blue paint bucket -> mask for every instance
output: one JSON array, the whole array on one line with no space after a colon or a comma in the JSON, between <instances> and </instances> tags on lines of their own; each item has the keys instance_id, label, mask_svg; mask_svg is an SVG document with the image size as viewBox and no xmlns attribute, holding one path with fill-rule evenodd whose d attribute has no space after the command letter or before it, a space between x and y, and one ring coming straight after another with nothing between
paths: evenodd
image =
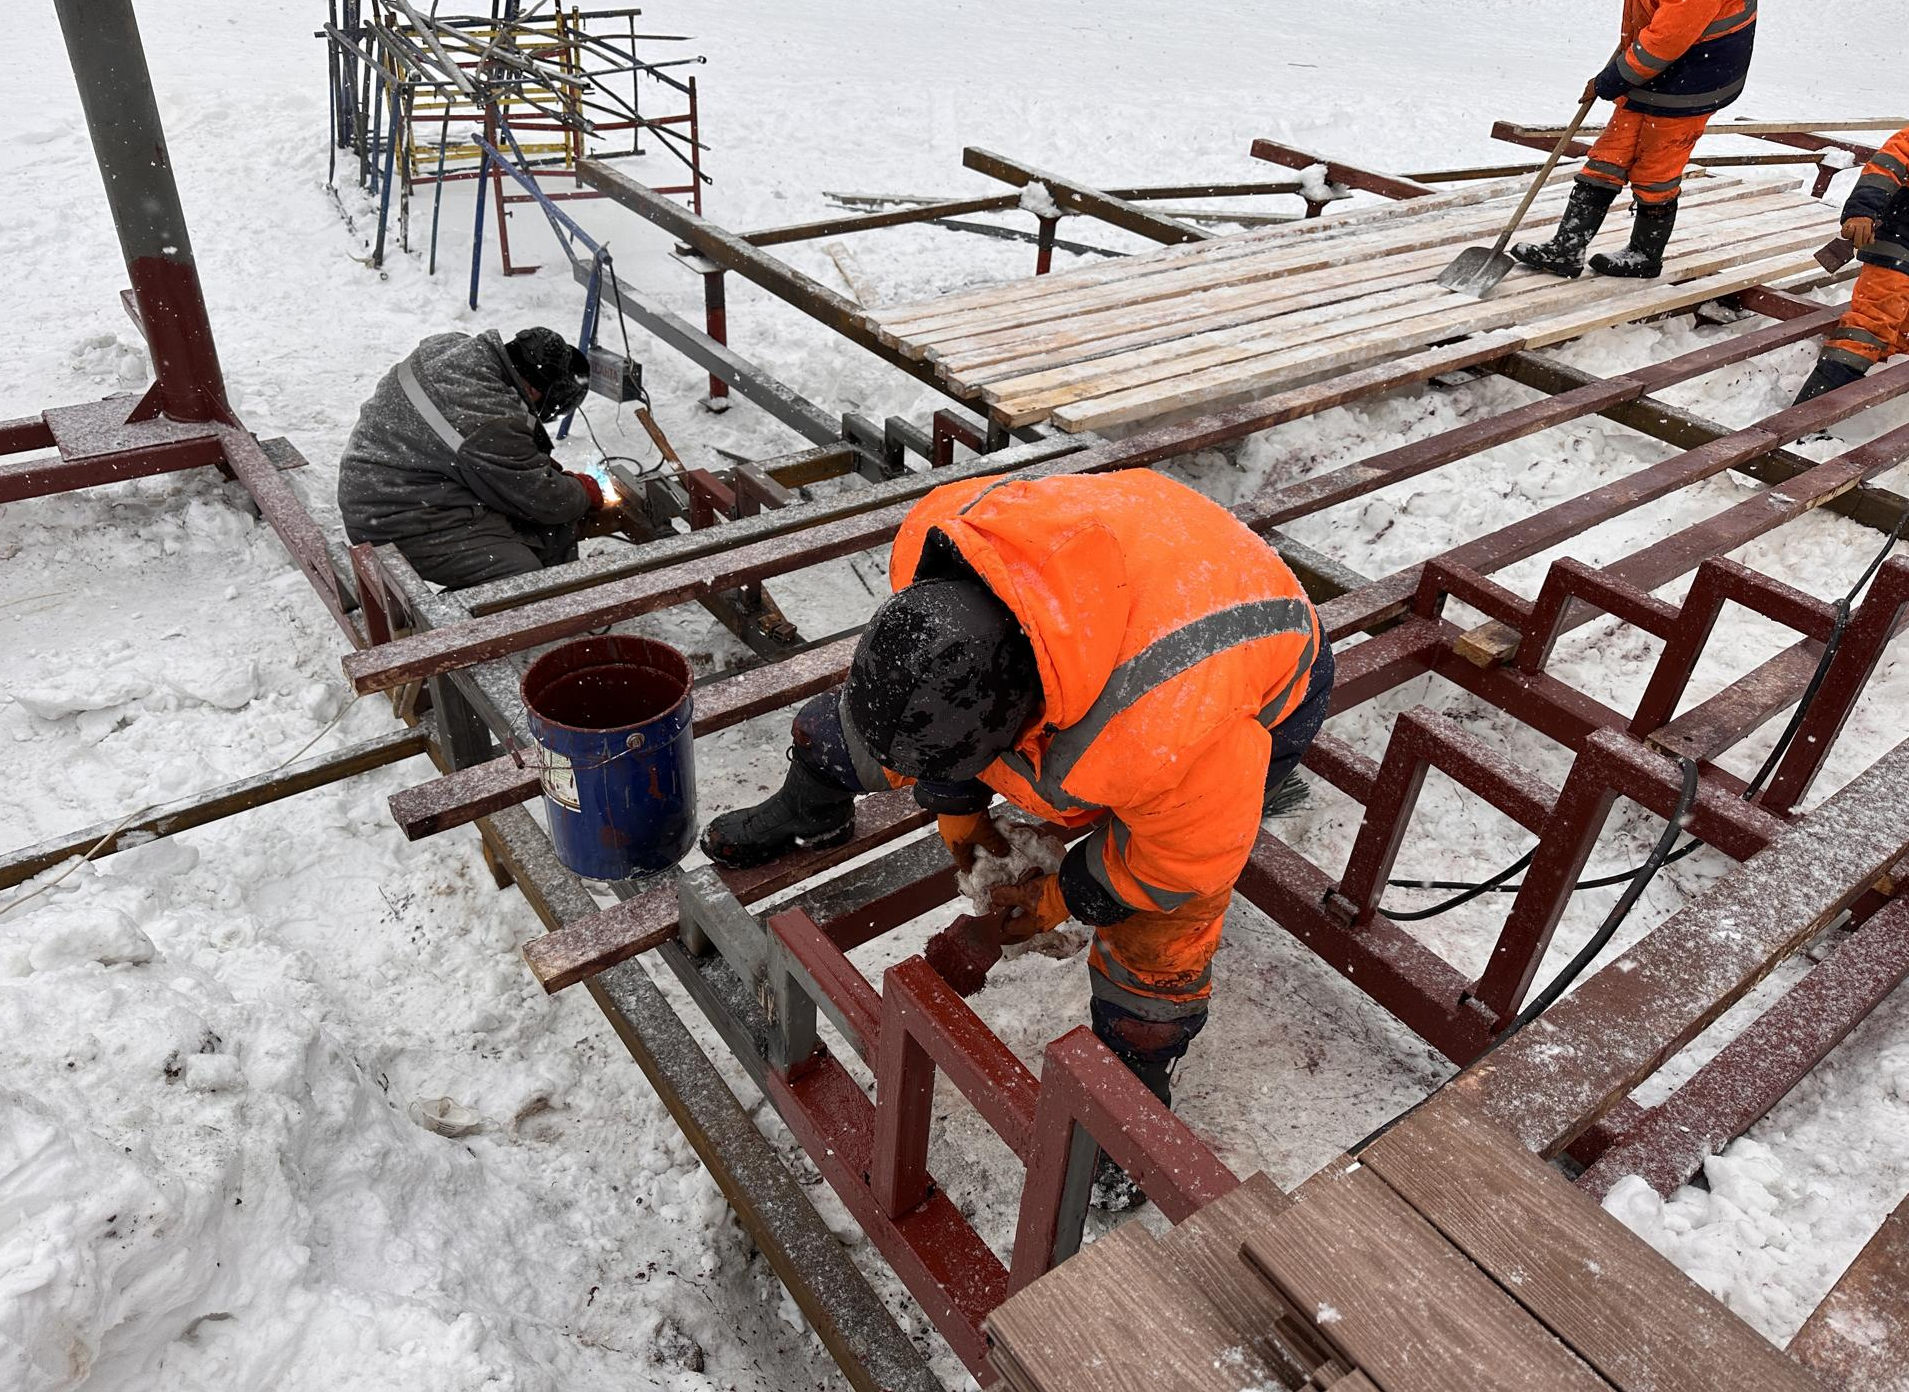
<instances>
[{"instance_id":1,"label":"blue paint bucket","mask_svg":"<svg viewBox=\"0 0 1909 1392\"><path fill-rule=\"evenodd\" d=\"M683 655L667 645L635 636L612 635L569 642L540 656L525 674L521 688L531 733L541 747L542 783L551 836L557 855L569 869L590 880L611 881L662 871L678 863L693 843L696 827L690 667Z\"/></svg>"}]
</instances>

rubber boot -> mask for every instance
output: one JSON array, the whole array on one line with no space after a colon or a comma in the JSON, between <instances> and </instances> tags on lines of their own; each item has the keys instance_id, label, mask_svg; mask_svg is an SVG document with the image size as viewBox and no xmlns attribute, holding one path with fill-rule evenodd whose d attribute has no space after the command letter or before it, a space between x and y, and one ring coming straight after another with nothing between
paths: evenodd
<instances>
[{"instance_id":1,"label":"rubber boot","mask_svg":"<svg viewBox=\"0 0 1909 1392\"><path fill-rule=\"evenodd\" d=\"M782 788L760 804L720 815L707 826L700 844L713 861L734 868L750 868L767 863L793 851L824 848L845 843L853 833L855 794L808 765L790 749L790 768Z\"/></svg>"},{"instance_id":2,"label":"rubber boot","mask_svg":"<svg viewBox=\"0 0 1909 1392\"><path fill-rule=\"evenodd\" d=\"M1574 185L1558 227L1551 240L1543 243L1521 243L1512 247L1511 254L1515 260L1531 268L1565 278L1577 278L1582 274L1586 250L1600 229L1617 194L1616 189L1579 182Z\"/></svg>"},{"instance_id":3,"label":"rubber boot","mask_svg":"<svg viewBox=\"0 0 1909 1392\"><path fill-rule=\"evenodd\" d=\"M1840 360L1825 357L1820 359L1799 393L1794 404L1801 405L1834 390L1844 387L1862 379L1866 372Z\"/></svg>"},{"instance_id":4,"label":"rubber boot","mask_svg":"<svg viewBox=\"0 0 1909 1392\"><path fill-rule=\"evenodd\" d=\"M1090 1205L1098 1211L1114 1214L1131 1212L1149 1201L1140 1185L1135 1181L1103 1151L1099 1153L1090 1198ZM1171 1108L1171 1078L1176 1060L1160 1061L1139 1061L1124 1057L1123 1061L1164 1105Z\"/></svg>"},{"instance_id":5,"label":"rubber boot","mask_svg":"<svg viewBox=\"0 0 1909 1392\"><path fill-rule=\"evenodd\" d=\"M1655 279L1662 274L1664 255L1677 219L1678 199L1673 199L1665 204L1635 204L1630 244L1626 249L1613 255L1600 254L1591 258L1590 267L1594 273L1609 277L1637 279Z\"/></svg>"}]
</instances>

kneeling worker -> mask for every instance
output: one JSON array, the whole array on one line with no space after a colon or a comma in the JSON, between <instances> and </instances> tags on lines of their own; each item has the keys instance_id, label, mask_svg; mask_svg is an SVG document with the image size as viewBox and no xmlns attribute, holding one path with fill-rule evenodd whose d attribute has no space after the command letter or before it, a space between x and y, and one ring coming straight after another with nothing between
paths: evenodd
<instances>
[{"instance_id":1,"label":"kneeling worker","mask_svg":"<svg viewBox=\"0 0 1909 1392\"><path fill-rule=\"evenodd\" d=\"M505 343L494 329L475 336L453 333L431 336L384 377L361 411L341 461L337 496L347 536L353 542L394 543L425 580L456 590L575 559L581 519L603 504L601 489L589 476L565 472L551 457L552 442L543 425L579 405L587 391L588 361L556 331L532 327Z\"/></svg>"},{"instance_id":2,"label":"kneeling worker","mask_svg":"<svg viewBox=\"0 0 1909 1392\"><path fill-rule=\"evenodd\" d=\"M1683 174L1711 116L1736 101L1746 83L1754 48L1758 0L1625 0L1621 50L1584 91L1616 102L1616 110L1579 174L1559 226L1551 242L1514 245L1512 255L1526 266L1574 279L1584 270L1584 256L1619 192L1630 185L1634 199L1630 247L1614 255L1593 256L1590 268L1599 275L1646 279L1659 277L1676 218Z\"/></svg>"},{"instance_id":3,"label":"kneeling worker","mask_svg":"<svg viewBox=\"0 0 1909 1392\"><path fill-rule=\"evenodd\" d=\"M1853 291L1851 307L1836 332L1829 337L1819 362L1797 398L1798 404L1863 378L1871 367L1893 353L1909 351L1909 127L1897 133L1867 166L1843 210L1843 234L1855 247L1863 266Z\"/></svg>"},{"instance_id":4,"label":"kneeling worker","mask_svg":"<svg viewBox=\"0 0 1909 1392\"><path fill-rule=\"evenodd\" d=\"M838 844L850 836L855 795L914 781L916 800L933 813L959 864L997 836L986 811L996 794L1047 821L1094 830L1070 849L1054 876L993 891L995 907L1021 910L1008 929L1026 938L1073 918L1097 930L1089 959L1093 1031L1166 1103L1172 1069L1207 1020L1212 960L1229 900L1268 810L1326 718L1334 661L1311 602L1279 556L1227 511L1193 490L1143 468L1112 475L977 479L936 489L911 511L894 542L890 568L894 591L865 629L844 687L811 700L796 717L786 783L764 803L714 819L702 842L713 859L735 867L761 864L797 848Z\"/></svg>"}]
</instances>

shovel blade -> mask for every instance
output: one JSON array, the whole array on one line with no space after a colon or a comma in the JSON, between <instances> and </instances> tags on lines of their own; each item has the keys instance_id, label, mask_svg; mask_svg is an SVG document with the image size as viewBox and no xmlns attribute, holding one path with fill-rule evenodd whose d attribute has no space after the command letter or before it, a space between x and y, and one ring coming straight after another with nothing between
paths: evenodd
<instances>
[{"instance_id":1,"label":"shovel blade","mask_svg":"<svg viewBox=\"0 0 1909 1392\"><path fill-rule=\"evenodd\" d=\"M1475 246L1462 252L1440 276L1438 282L1441 287L1480 299L1487 297L1517 263L1509 254Z\"/></svg>"}]
</instances>

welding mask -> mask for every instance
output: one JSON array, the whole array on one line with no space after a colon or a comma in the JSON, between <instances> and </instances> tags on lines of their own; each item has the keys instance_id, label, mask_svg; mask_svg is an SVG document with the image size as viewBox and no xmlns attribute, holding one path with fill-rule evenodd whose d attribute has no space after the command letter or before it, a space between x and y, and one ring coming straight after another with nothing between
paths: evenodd
<instances>
[{"instance_id":1,"label":"welding mask","mask_svg":"<svg viewBox=\"0 0 1909 1392\"><path fill-rule=\"evenodd\" d=\"M588 390L588 359L553 329L538 327L520 331L505 347L506 354L524 385L539 393L539 399L531 406L539 420L549 422L569 413L580 406Z\"/></svg>"}]
</instances>

